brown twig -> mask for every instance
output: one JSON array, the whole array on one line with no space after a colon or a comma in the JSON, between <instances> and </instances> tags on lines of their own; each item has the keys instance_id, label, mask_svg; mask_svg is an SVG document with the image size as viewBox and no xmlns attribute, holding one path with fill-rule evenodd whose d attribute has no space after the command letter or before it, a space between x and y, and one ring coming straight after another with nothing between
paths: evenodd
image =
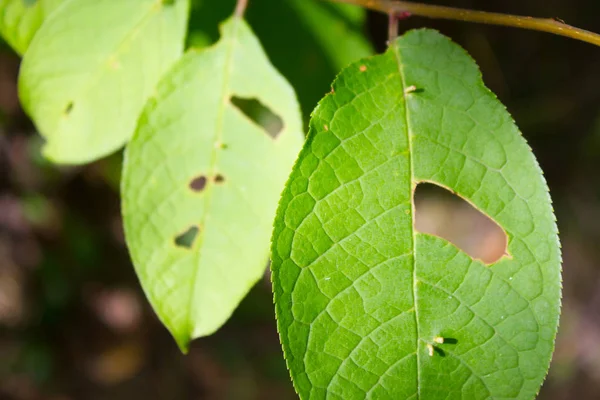
<instances>
[{"instance_id":1,"label":"brown twig","mask_svg":"<svg viewBox=\"0 0 600 400\"><path fill-rule=\"evenodd\" d=\"M398 23L399 19L397 15L393 12L389 14L389 25L388 38L390 43L398 37L398 30L399 28Z\"/></svg>"},{"instance_id":2,"label":"brown twig","mask_svg":"<svg viewBox=\"0 0 600 400\"><path fill-rule=\"evenodd\" d=\"M595 33L568 25L558 19L546 18L537 18L472 10L395 0L330 0L339 3L353 4L389 14L399 15L403 13L408 13L413 15L431 18L455 20L521 28L546 32L568 37L600 46L600 35Z\"/></svg>"}]
</instances>

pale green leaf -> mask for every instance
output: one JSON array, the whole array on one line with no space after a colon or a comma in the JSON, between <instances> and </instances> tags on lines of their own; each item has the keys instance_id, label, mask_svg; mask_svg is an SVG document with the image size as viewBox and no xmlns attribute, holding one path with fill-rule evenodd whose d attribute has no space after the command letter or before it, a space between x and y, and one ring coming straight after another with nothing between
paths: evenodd
<instances>
[{"instance_id":1,"label":"pale green leaf","mask_svg":"<svg viewBox=\"0 0 600 400\"><path fill-rule=\"evenodd\" d=\"M20 55L24 54L35 34L47 16L61 4L68 0L0 0L0 34L11 47Z\"/></svg>"},{"instance_id":2,"label":"pale green leaf","mask_svg":"<svg viewBox=\"0 0 600 400\"><path fill-rule=\"evenodd\" d=\"M122 187L124 224L130 253L145 292L157 313L185 352L191 339L211 334L224 323L248 291L264 273L268 257L269 239L278 198L302 144L303 136L299 108L293 89L271 65L251 30L243 20L235 17L223 24L221 41L209 49L188 52L162 80L155 98L151 100L141 118L137 132L127 148ZM256 99L281 119L283 128L275 139L263 128L244 115L233 103L233 98Z\"/></svg>"},{"instance_id":3,"label":"pale green leaf","mask_svg":"<svg viewBox=\"0 0 600 400\"><path fill-rule=\"evenodd\" d=\"M395 41L386 53L349 66L335 81L332 93L319 104L312 117L309 136L281 199L272 245L272 266L278 324L287 362L297 390L302 399L488 399L532 399L538 391L549 367L559 316L561 286L559 242L548 189L534 157L505 108L484 85L476 65L461 48L433 30L413 31ZM418 182L431 182L452 190L497 222L508 233L508 255L490 266L473 259L445 240L414 231L413 191Z\"/></svg>"},{"instance_id":4,"label":"pale green leaf","mask_svg":"<svg viewBox=\"0 0 600 400\"><path fill-rule=\"evenodd\" d=\"M125 144L133 133L140 113L145 103L155 89L156 84L165 71L182 55L189 5L187 0L168 2L161 0L70 0L52 13L39 30L24 57L19 82L20 96L25 109L47 141L44 152L47 157L56 162L74 164L89 162L113 152Z\"/></svg>"}]
</instances>

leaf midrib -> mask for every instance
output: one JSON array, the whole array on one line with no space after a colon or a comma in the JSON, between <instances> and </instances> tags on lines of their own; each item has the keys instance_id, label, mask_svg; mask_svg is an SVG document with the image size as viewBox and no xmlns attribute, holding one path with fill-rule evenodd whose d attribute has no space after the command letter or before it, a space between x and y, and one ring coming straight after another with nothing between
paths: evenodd
<instances>
[{"instance_id":1,"label":"leaf midrib","mask_svg":"<svg viewBox=\"0 0 600 400\"><path fill-rule=\"evenodd\" d=\"M404 119L406 130L408 146L409 171L410 181L411 228L411 243L413 258L412 285L413 303L415 319L416 341L416 347L415 351L416 357L416 379L417 389L416 398L420 399L420 353L419 344L420 340L419 336L418 297L418 292L417 288L418 282L416 267L417 263L416 234L415 223L415 209L414 194L417 183L414 178L414 166L413 153L412 134L408 106L409 94L405 91L408 87L406 80L400 53L398 39L392 43L397 65L402 88L401 88L404 101Z\"/></svg>"},{"instance_id":2,"label":"leaf midrib","mask_svg":"<svg viewBox=\"0 0 600 400\"><path fill-rule=\"evenodd\" d=\"M213 177L216 172L216 167L220 150L216 144L221 143L223 132L224 117L226 106L226 98L230 90L230 79L233 68L233 64L232 59L238 42L237 35L242 18L235 16L233 18L233 28L229 37L223 36L221 40L226 41L227 51L225 61L225 72L223 76L223 82L219 108L216 122L216 126L210 160L208 178ZM196 327L194 323L196 291L197 293L196 283L203 253L199 251L196 266L193 271L192 278L192 288L188 308L188 328L189 340L193 339ZM204 211L199 223L200 229L198 240L198 247L201 248L206 234L206 221L212 202L212 195L215 184L207 185L204 200Z\"/></svg>"}]
</instances>

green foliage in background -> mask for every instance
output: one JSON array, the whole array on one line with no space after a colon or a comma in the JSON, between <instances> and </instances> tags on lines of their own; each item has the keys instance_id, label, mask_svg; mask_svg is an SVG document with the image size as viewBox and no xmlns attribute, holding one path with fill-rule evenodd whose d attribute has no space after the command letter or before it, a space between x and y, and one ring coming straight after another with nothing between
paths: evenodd
<instances>
[{"instance_id":1,"label":"green foliage in background","mask_svg":"<svg viewBox=\"0 0 600 400\"><path fill-rule=\"evenodd\" d=\"M392 44L386 54L355 63L343 71L334 83L333 90L319 105L312 116L309 135L283 196L275 224L272 268L279 328L287 359L297 389L303 398L417 398L436 399L459 398L532 398L537 392L548 368L557 327L560 303L560 255L558 237L547 187L535 159L505 109L483 85L478 68L463 50L435 31L412 31ZM419 182L431 182L450 189L496 220L510 237L506 256L489 266L471 258L444 239L416 232L414 225L413 191Z\"/></svg>"},{"instance_id":2,"label":"green foliage in background","mask_svg":"<svg viewBox=\"0 0 600 400\"><path fill-rule=\"evenodd\" d=\"M540 388L552 354L560 308L560 250L548 189L532 153L505 109L483 84L477 66L460 47L434 31L413 31L392 43L386 54L367 58L373 51L363 32L365 10L316 0L252 0L244 17L233 14L235 0L0 0L0 34L23 58L18 85L23 106L46 141L43 155L58 164L84 164L100 159L126 146L121 187L126 238L135 269L152 306L184 353L193 338L209 335L221 327L266 269L273 219L272 254L273 284L280 335L294 384L301 398L386 399L533 398ZM458 194L490 217L508 234L506 256L490 266L475 260L445 240L415 231L414 189L419 182L432 182ZM314 110L304 150L300 109L311 110L341 69L332 91Z\"/></svg>"}]
</instances>

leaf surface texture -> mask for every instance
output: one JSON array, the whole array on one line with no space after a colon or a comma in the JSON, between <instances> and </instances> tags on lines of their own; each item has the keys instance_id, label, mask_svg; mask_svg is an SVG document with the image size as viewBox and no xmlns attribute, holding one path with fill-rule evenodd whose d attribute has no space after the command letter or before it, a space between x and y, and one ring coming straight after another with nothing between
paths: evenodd
<instances>
[{"instance_id":1,"label":"leaf surface texture","mask_svg":"<svg viewBox=\"0 0 600 400\"><path fill-rule=\"evenodd\" d=\"M263 276L268 258L269 238L279 196L302 144L303 136L299 107L293 89L269 62L258 41L244 21L234 16L222 26L222 38L215 46L199 51L191 51L179 61L160 83L156 97L150 101L141 118L137 132L127 148L123 180L123 214L127 241L136 270L147 295L157 313L185 352L191 339L211 334L225 322L251 287ZM234 98L255 99L281 119L283 127L275 138L232 103Z\"/></svg>"},{"instance_id":2,"label":"leaf surface texture","mask_svg":"<svg viewBox=\"0 0 600 400\"><path fill-rule=\"evenodd\" d=\"M272 268L278 325L289 369L302 399L531 399L536 395L549 367L558 322L561 290L559 241L548 189L534 156L504 107L484 85L478 67L460 47L433 30L411 31L393 43L385 54L360 61L345 69L312 115L309 135L283 194L276 219L272 247ZM508 254L492 266L473 259L443 239L415 231L413 193L418 182L431 182L457 193L499 224L508 236Z\"/></svg>"}]
</instances>

